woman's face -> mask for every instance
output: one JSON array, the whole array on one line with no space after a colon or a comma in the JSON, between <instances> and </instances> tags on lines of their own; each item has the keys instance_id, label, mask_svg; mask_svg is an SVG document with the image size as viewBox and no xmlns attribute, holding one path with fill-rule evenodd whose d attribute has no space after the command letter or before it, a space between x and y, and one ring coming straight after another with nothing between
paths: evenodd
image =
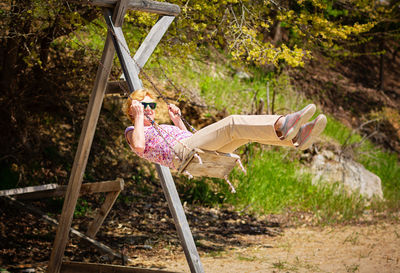
<instances>
[{"instance_id":1,"label":"woman's face","mask_svg":"<svg viewBox=\"0 0 400 273\"><path fill-rule=\"evenodd\" d=\"M153 121L155 118L155 108L154 110L149 107L151 106L148 106L144 108L144 115L145 113L144 122L145 126L150 126L151 124L151 123L146 116L146 115L152 119ZM143 102L148 103L155 102L151 97L147 96L140 102Z\"/></svg>"}]
</instances>

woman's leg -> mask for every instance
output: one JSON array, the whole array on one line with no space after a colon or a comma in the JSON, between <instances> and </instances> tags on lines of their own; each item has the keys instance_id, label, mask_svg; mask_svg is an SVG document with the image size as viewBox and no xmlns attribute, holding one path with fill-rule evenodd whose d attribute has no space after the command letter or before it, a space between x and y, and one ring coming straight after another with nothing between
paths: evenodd
<instances>
[{"instance_id":1,"label":"woman's leg","mask_svg":"<svg viewBox=\"0 0 400 273\"><path fill-rule=\"evenodd\" d=\"M242 145L248 142L258 142L264 144L294 147L292 141L286 140L281 140L277 135L275 128L275 124L281 116L277 115L232 115L202 129L189 138L183 140L182 142L191 149L196 148L213 151L230 152ZM185 157L188 152L179 144L177 144L174 149L179 153Z\"/></svg>"}]
</instances>

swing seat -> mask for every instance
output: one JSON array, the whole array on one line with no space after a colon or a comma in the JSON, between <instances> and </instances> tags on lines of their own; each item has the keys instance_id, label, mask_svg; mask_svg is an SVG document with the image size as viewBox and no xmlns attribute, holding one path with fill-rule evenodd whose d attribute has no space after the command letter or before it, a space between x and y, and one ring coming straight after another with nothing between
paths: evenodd
<instances>
[{"instance_id":1,"label":"swing seat","mask_svg":"<svg viewBox=\"0 0 400 273\"><path fill-rule=\"evenodd\" d=\"M230 153L223 153L198 149L193 149L183 161L180 165L178 169L178 173L188 173L195 177L203 177L201 176L219 178L225 179L236 165L237 165L240 158L238 155ZM201 157L201 162L196 155L197 153Z\"/></svg>"}]
</instances>

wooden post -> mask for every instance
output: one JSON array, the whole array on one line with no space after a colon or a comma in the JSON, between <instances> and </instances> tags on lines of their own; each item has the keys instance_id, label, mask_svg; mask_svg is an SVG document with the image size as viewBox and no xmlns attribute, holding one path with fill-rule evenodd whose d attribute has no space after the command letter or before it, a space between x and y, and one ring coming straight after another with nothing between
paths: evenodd
<instances>
[{"instance_id":1,"label":"wooden post","mask_svg":"<svg viewBox=\"0 0 400 273\"><path fill-rule=\"evenodd\" d=\"M88 108L82 130L70 177L64 202L62 212L52 250L47 272L52 273L58 273L60 270L65 249L68 240L69 232L81 185L95 131L96 126L100 112L102 103L104 96L107 82L111 68L115 50L111 43L111 38L112 34L108 33L104 48L103 54L101 60L97 73L93 90L90 99ZM121 0L118 4L114 11L115 16L113 22L122 22L121 17L125 16L118 11L126 8L128 1Z\"/></svg>"},{"instance_id":2,"label":"wooden post","mask_svg":"<svg viewBox=\"0 0 400 273\"><path fill-rule=\"evenodd\" d=\"M156 164L156 169L160 177L163 190L168 203L169 208L174 219L175 225L182 245L184 250L185 255L192 273L204 273L204 270L198 254L197 249L186 218L183 207L180 200L169 168Z\"/></svg>"},{"instance_id":3,"label":"wooden post","mask_svg":"<svg viewBox=\"0 0 400 273\"><path fill-rule=\"evenodd\" d=\"M165 196L168 201L169 207L175 223L188 263L192 273L197 273L204 272L187 220L181 203L169 168L156 164L157 171L160 177ZM153 32L150 32L146 40L150 41L143 48L142 53L145 56L137 56L138 60L142 60L142 64L143 66L161 38L162 34L157 34L157 32L161 32L165 33L166 29L157 25ZM121 66L127 81L128 86L132 86L134 91L135 90L142 88L141 81L137 84L131 80L138 76L136 66L129 65L129 60L120 60ZM119 58L130 58L128 54L123 54L119 51L126 51L123 41L125 40L122 33L117 33L115 26L113 26L107 18L107 14L105 14L108 26L117 36L113 41ZM167 22L172 22L170 18L166 18ZM131 77L126 77L128 75Z\"/></svg>"}]
</instances>

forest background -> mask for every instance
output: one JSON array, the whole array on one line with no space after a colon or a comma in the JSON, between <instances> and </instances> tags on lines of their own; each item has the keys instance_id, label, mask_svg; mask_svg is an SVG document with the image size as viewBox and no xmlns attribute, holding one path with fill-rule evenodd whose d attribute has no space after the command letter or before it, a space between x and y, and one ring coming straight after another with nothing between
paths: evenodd
<instances>
[{"instance_id":1,"label":"forest background","mask_svg":"<svg viewBox=\"0 0 400 273\"><path fill-rule=\"evenodd\" d=\"M400 207L400 167L399 163L400 141L400 56L400 1L330 1L326 0L266 1L170 1L181 7L181 11L144 69L169 98L181 107L185 117L198 129L229 114L287 113L299 109L313 100L328 117L328 127L313 149L302 152L250 144L238 151L249 170L249 176L234 172L231 179L238 188L238 195L232 195L223 180L205 178L188 181L182 177L175 178L183 202L208 207L228 207L232 210L259 215L271 214L286 215L285 221L302 221L300 215L308 214L311 224L329 224L359 221L367 213L391 218ZM67 184L82 125L107 32L101 11L84 1L7 1L0 2L0 82L1 86L0 107L0 189L52 183ZM114 95L105 98L84 178L85 182L108 180L123 177L127 187L116 202L115 210L123 211L137 201L150 202L145 196L162 195L153 167L130 152L123 138L123 130L129 123L121 111L122 98ZM366 200L361 196L336 191L339 185L319 186L312 184L307 168L313 155L326 149L361 163L381 178L385 200ZM130 48L133 53L159 16L132 11L125 18L124 31ZM75 217L87 218L99 201L98 196L79 200ZM39 206L56 215L61 212L62 198L39 202ZM110 79L118 80L122 72L116 58ZM151 83L144 80L145 86L152 88ZM299 169L307 170L299 175Z\"/></svg>"}]
</instances>

